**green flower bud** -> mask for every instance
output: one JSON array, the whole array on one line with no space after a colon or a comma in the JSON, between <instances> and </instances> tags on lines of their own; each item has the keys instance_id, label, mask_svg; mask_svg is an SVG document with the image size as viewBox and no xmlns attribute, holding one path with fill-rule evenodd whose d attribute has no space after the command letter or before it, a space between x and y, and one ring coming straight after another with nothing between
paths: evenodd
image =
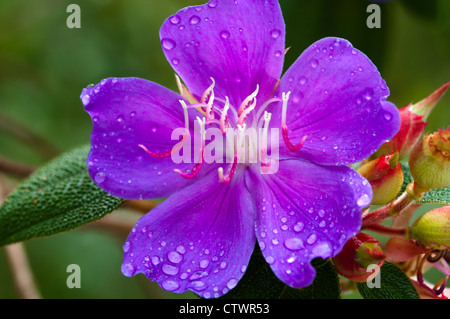
<instances>
[{"instance_id":1,"label":"green flower bud","mask_svg":"<svg viewBox=\"0 0 450 319\"><path fill-rule=\"evenodd\" d=\"M373 195L371 205L383 205L388 203L393 200L400 190L403 183L403 172L400 163L398 162L399 154L400 153L396 152L388 156L383 155L376 159L366 163L358 169L358 173L368 180L372 187Z\"/></svg>"},{"instance_id":2,"label":"green flower bud","mask_svg":"<svg viewBox=\"0 0 450 319\"><path fill-rule=\"evenodd\" d=\"M437 132L424 136L416 145L410 155L409 162L410 170L414 180L415 185L422 189L427 190L444 187L450 184L450 128L447 128L445 131L441 129Z\"/></svg>"},{"instance_id":3,"label":"green flower bud","mask_svg":"<svg viewBox=\"0 0 450 319\"><path fill-rule=\"evenodd\" d=\"M411 238L418 240L427 247L435 249L450 249L450 206L446 206L431 210L420 217L411 227Z\"/></svg>"}]
</instances>

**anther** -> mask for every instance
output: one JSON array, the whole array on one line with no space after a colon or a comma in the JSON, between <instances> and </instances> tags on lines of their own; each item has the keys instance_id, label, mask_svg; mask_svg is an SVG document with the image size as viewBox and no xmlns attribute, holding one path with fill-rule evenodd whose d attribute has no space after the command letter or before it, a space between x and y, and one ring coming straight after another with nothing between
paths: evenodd
<instances>
[{"instance_id":1,"label":"anther","mask_svg":"<svg viewBox=\"0 0 450 319\"><path fill-rule=\"evenodd\" d=\"M221 114L220 123L220 128L222 132L222 134L226 134L226 133L228 129L228 117L227 113L230 105L228 97L225 97L226 99L225 105L223 110Z\"/></svg>"},{"instance_id":2,"label":"anther","mask_svg":"<svg viewBox=\"0 0 450 319\"><path fill-rule=\"evenodd\" d=\"M240 119L241 115L252 100L255 99L255 98L258 93L259 89L259 85L257 83L256 88L256 90L245 99L241 104L238 110L238 116Z\"/></svg>"}]
</instances>

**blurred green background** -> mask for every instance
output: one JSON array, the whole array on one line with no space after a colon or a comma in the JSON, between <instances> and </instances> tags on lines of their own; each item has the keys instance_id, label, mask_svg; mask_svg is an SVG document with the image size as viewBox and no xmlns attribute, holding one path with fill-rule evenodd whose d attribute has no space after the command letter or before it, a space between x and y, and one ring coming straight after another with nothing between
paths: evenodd
<instances>
[{"instance_id":1,"label":"blurred green background","mask_svg":"<svg viewBox=\"0 0 450 319\"><path fill-rule=\"evenodd\" d=\"M83 1L41 0L0 0L0 157L35 166L41 165L59 153L89 142L91 123L79 99L81 89L106 77L140 77L154 81L175 90L174 73L162 53L159 38L159 29L164 19L185 6L205 3L200 0L87 0ZM420 100L450 80L450 0L396 0L380 4L382 21L380 29L369 29L366 25L368 0L280 0L286 24L287 33L286 46L291 48L286 57L285 69L292 64L302 51L312 43L325 36L336 36L345 38L362 51L376 64L391 90L390 100L400 107ZM74 231L46 238L27 241L25 245L39 290L44 298L172 298L193 297L192 293L181 296L162 291L159 287L140 276L129 278L123 277L120 272L123 237L86 227ZM429 118L428 132L450 125L450 93L446 94ZM0 248L0 298L16 298L4 250ZM82 289L68 289L66 285L66 266L73 263L79 264L82 271ZM81 29L70 29L66 27L67 5L75 3L81 7Z\"/></svg>"}]
</instances>

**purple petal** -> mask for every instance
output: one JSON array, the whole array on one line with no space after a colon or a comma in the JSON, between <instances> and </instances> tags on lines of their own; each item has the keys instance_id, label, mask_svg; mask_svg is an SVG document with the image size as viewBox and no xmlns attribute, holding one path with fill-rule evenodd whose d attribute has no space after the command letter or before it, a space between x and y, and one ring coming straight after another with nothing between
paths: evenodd
<instances>
[{"instance_id":1,"label":"purple petal","mask_svg":"<svg viewBox=\"0 0 450 319\"><path fill-rule=\"evenodd\" d=\"M262 1L258 0L211 0L207 4L198 6L185 8L167 19L162 26L160 33L163 50L168 60L174 69L180 76L194 95L199 96L211 85L211 76L216 82L215 93L217 97L223 98L228 96L232 105L239 107L240 103L259 86L259 96L261 102L271 96L276 83L280 77L283 65L285 44L285 26L280 7L277 0Z\"/></svg>"},{"instance_id":2,"label":"purple petal","mask_svg":"<svg viewBox=\"0 0 450 319\"><path fill-rule=\"evenodd\" d=\"M280 162L279 171L274 175L264 175L254 174L251 178L252 185L258 185L252 192L255 198L256 208L259 213L256 223L256 235L262 252L265 258L278 278L290 286L296 288L306 287L311 284L315 276L315 269L310 265L311 260L317 257L326 258L336 255L342 248L345 242L359 231L361 223L361 209L370 204L372 194L370 184L352 169L346 166L330 167L317 165L301 160L286 160Z\"/></svg>"},{"instance_id":3,"label":"purple petal","mask_svg":"<svg viewBox=\"0 0 450 319\"><path fill-rule=\"evenodd\" d=\"M184 128L184 120L183 111L179 101L182 97L166 88L145 80L136 78L111 78L103 80L98 85L84 89L81 98L86 110L92 118L93 126L91 137L91 149L87 160L90 176L101 188L113 195L128 199L158 198L165 197L192 182L183 178L173 171L174 168L184 169L192 168L194 164L175 164L170 157L163 159L153 158L137 145L142 144L152 151L159 152L170 150L178 141L170 139L172 131L176 128Z\"/></svg>"},{"instance_id":4,"label":"purple petal","mask_svg":"<svg viewBox=\"0 0 450 319\"><path fill-rule=\"evenodd\" d=\"M181 293L189 289L207 298L223 295L235 286L245 271L255 244L253 202L249 193L242 184L243 177L235 176L232 183L228 185L218 182L217 172L213 172L194 184L176 193L139 220L124 245L125 254L122 269L123 274L127 276L143 273L150 279L157 282L166 290Z\"/></svg>"},{"instance_id":5,"label":"purple petal","mask_svg":"<svg viewBox=\"0 0 450 319\"><path fill-rule=\"evenodd\" d=\"M283 77L278 88L278 93L291 91L287 112L287 123L289 130L289 136L296 144L307 134L306 142L300 152L290 154L318 163L337 165L353 163L362 160L377 150L381 144L395 135L399 128L400 122L398 109L391 103L385 101L390 92L378 71L367 56L351 46L349 42L343 39L333 38L326 38L318 41L303 52L296 62L292 65ZM278 112L274 118L281 118ZM279 112L280 107L272 111Z\"/></svg>"}]
</instances>

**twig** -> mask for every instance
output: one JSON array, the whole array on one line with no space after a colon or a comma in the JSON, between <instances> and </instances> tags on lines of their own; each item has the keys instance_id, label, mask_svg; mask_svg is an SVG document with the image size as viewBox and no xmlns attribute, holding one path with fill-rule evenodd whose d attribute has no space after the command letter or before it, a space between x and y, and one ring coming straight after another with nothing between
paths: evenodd
<instances>
[{"instance_id":1,"label":"twig","mask_svg":"<svg viewBox=\"0 0 450 319\"><path fill-rule=\"evenodd\" d=\"M24 178L29 176L35 169L34 167L30 166L7 159L3 157L0 157L0 171L19 177Z\"/></svg>"},{"instance_id":2,"label":"twig","mask_svg":"<svg viewBox=\"0 0 450 319\"><path fill-rule=\"evenodd\" d=\"M28 261L25 250L22 243L16 243L5 247L7 257L10 267L13 278L14 284L17 292L21 298L26 299L40 299L41 297L39 292L34 282L34 280Z\"/></svg>"},{"instance_id":3,"label":"twig","mask_svg":"<svg viewBox=\"0 0 450 319\"><path fill-rule=\"evenodd\" d=\"M46 161L53 158L60 153L54 146L45 139L29 129L29 128L21 124L2 114L0 114L0 129L16 139L26 144L42 156Z\"/></svg>"}]
</instances>

